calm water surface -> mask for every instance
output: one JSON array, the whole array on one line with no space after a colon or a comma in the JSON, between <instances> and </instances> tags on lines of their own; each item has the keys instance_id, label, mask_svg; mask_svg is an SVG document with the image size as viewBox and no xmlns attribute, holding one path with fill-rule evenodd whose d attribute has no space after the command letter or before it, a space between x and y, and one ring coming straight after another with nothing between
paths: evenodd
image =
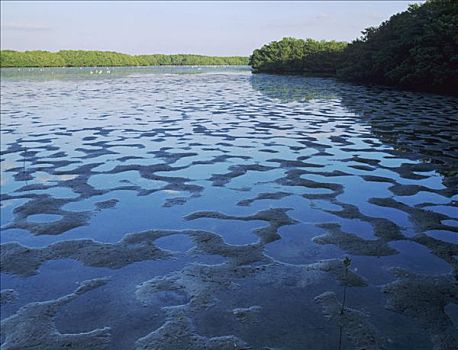
<instances>
[{"instance_id":1,"label":"calm water surface","mask_svg":"<svg viewBox=\"0 0 458 350\"><path fill-rule=\"evenodd\" d=\"M458 320L457 280L458 262L458 100L454 98L345 84L332 79L254 75L245 67L144 67L140 68L99 68L3 69L1 85L1 225L2 349L387 349L456 349ZM346 269L342 259L350 256L352 264ZM344 288L347 297L341 313Z\"/></svg>"}]
</instances>

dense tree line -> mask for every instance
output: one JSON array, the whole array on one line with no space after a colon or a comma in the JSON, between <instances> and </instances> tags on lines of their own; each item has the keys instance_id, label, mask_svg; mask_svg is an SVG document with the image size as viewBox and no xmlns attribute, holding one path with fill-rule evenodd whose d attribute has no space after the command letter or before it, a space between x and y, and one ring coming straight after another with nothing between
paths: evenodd
<instances>
[{"instance_id":1,"label":"dense tree line","mask_svg":"<svg viewBox=\"0 0 458 350\"><path fill-rule=\"evenodd\" d=\"M430 0L422 4L410 5L408 10L393 16L378 27L371 27L363 31L362 37L347 45L340 43L286 38L280 41L271 43L253 52L250 62L255 72L319 74L326 73L334 74L343 80L388 85L415 90L458 94L458 0Z\"/></svg>"},{"instance_id":2,"label":"dense tree line","mask_svg":"<svg viewBox=\"0 0 458 350\"><path fill-rule=\"evenodd\" d=\"M199 55L187 54L165 55L161 54L153 54L151 55L140 55L135 57L139 60L140 65L248 65L248 57L237 57L239 56L231 57L203 56Z\"/></svg>"},{"instance_id":3,"label":"dense tree line","mask_svg":"<svg viewBox=\"0 0 458 350\"><path fill-rule=\"evenodd\" d=\"M39 51L27 51L23 52L10 50L2 50L0 53L0 67L59 67L66 66L70 67L99 66L138 66L161 65L248 65L248 58L236 56L232 57L217 57L187 54L169 55L154 54L150 55L131 55L114 52L102 51L66 50L57 52Z\"/></svg>"},{"instance_id":4,"label":"dense tree line","mask_svg":"<svg viewBox=\"0 0 458 350\"><path fill-rule=\"evenodd\" d=\"M369 28L364 31L362 37L354 41L343 53L342 63L337 70L337 75L343 79L397 86L410 89L449 92L458 91L458 1L429 1L421 5L411 5L407 11L395 15L376 28Z\"/></svg>"},{"instance_id":5,"label":"dense tree line","mask_svg":"<svg viewBox=\"0 0 458 350\"><path fill-rule=\"evenodd\" d=\"M318 41L311 39L306 40L291 38L284 38L279 41L274 41L269 44L265 45L260 49L255 50L251 56L249 62L255 72L295 73L302 73L326 75L334 75L336 72L336 68L339 58L347 43L332 41Z\"/></svg>"}]
</instances>

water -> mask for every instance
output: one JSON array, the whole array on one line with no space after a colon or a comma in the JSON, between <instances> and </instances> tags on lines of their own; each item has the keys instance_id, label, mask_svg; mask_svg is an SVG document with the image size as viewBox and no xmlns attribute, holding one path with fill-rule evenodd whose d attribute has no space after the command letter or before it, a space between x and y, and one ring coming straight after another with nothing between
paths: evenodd
<instances>
[{"instance_id":1,"label":"water","mask_svg":"<svg viewBox=\"0 0 458 350\"><path fill-rule=\"evenodd\" d=\"M453 349L457 338L458 200L458 99L347 84L327 78L316 78L252 75L247 67L142 67L134 68L96 68L3 69L1 86L2 252L2 290L13 289L2 294L2 343L5 348L48 348L58 345L84 349L180 349L225 348L338 349L340 326L343 329L342 350L362 346L369 349ZM348 286L345 312L339 314L344 285ZM80 282L102 277L83 290L75 292ZM348 256L353 260L346 273L341 258Z\"/></svg>"}]
</instances>

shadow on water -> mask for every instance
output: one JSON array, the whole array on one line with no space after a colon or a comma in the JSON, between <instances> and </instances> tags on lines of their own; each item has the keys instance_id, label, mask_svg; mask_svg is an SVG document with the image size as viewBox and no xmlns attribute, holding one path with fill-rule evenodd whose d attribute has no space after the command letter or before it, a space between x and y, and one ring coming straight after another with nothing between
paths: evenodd
<instances>
[{"instance_id":1,"label":"shadow on water","mask_svg":"<svg viewBox=\"0 0 458 350\"><path fill-rule=\"evenodd\" d=\"M315 99L335 99L339 98L339 90L338 85L334 79L328 78L313 77L293 76L258 74L254 74L250 77L250 81L253 88L269 98L278 99L283 103L292 102L303 102Z\"/></svg>"},{"instance_id":2,"label":"shadow on water","mask_svg":"<svg viewBox=\"0 0 458 350\"><path fill-rule=\"evenodd\" d=\"M325 78L294 76L281 76L261 74L252 76L250 80L252 87L270 99L279 99L282 103L289 102L305 102L315 99L339 99L342 106L366 123L370 125L372 133L384 143L389 145L402 154L402 157L422 160L425 165L430 164L432 170L438 171L444 178L445 184L449 187L458 185L458 160L456 156L458 152L458 98L454 97L401 91L384 87L355 85L337 81L332 78Z\"/></svg>"}]
</instances>

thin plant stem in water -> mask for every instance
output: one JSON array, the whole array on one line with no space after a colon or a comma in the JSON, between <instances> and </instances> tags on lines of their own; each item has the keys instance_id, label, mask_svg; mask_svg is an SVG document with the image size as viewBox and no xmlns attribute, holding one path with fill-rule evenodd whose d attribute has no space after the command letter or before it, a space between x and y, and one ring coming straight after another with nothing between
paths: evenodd
<instances>
[{"instance_id":1,"label":"thin plant stem in water","mask_svg":"<svg viewBox=\"0 0 458 350\"><path fill-rule=\"evenodd\" d=\"M342 314L344 313L346 298L346 293L348 282L347 284L348 270L351 264L351 260L349 257L345 257L343 260L344 270L344 284L343 297L340 314Z\"/></svg>"},{"instance_id":2,"label":"thin plant stem in water","mask_svg":"<svg viewBox=\"0 0 458 350\"><path fill-rule=\"evenodd\" d=\"M339 341L338 350L341 350L342 346L342 334L343 328L340 324L339 329Z\"/></svg>"},{"instance_id":3,"label":"thin plant stem in water","mask_svg":"<svg viewBox=\"0 0 458 350\"><path fill-rule=\"evenodd\" d=\"M349 257L345 257L342 262L343 262L344 268L344 283L343 298L341 306L340 314L342 315L344 314L346 298L346 293L348 282L347 284L348 270L351 264L351 260ZM342 339L343 327L341 323L339 326L339 342L338 349L341 350L342 346Z\"/></svg>"}]
</instances>

